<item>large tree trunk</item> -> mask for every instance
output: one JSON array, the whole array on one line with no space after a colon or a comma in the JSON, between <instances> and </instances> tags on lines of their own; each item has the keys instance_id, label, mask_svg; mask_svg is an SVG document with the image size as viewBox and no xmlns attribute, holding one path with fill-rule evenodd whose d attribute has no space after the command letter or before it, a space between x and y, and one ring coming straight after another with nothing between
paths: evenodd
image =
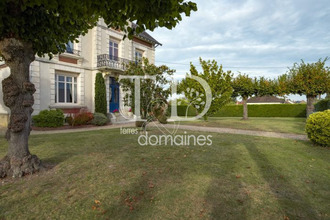
<instances>
[{"instance_id":1,"label":"large tree trunk","mask_svg":"<svg viewBox=\"0 0 330 220\"><path fill-rule=\"evenodd\" d=\"M29 81L29 67L31 63L35 58L32 45L13 38L7 38L0 41L0 52L5 60L11 71L10 76L2 81L3 99L6 106L11 109L10 120L6 134L6 137L9 142L8 153L0 162L0 178L7 176L20 177L26 174L30 174L39 170L41 163L37 156L30 154L28 147L28 139L31 128L31 114L33 111L34 100L33 95L35 91L35 86Z\"/></svg>"},{"instance_id":2,"label":"large tree trunk","mask_svg":"<svg viewBox=\"0 0 330 220\"><path fill-rule=\"evenodd\" d=\"M314 111L314 105L316 97L317 96L313 96L307 95L307 104L306 115L307 119L311 113L312 114Z\"/></svg>"},{"instance_id":3,"label":"large tree trunk","mask_svg":"<svg viewBox=\"0 0 330 220\"><path fill-rule=\"evenodd\" d=\"M248 118L248 110L247 101L247 97L243 97L243 120L247 120Z\"/></svg>"}]
</instances>

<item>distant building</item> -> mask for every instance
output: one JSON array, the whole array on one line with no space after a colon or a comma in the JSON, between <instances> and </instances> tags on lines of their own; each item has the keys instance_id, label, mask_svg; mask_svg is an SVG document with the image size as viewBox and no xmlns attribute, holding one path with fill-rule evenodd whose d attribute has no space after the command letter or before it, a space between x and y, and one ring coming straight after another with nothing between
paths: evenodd
<instances>
[{"instance_id":1,"label":"distant building","mask_svg":"<svg viewBox=\"0 0 330 220\"><path fill-rule=\"evenodd\" d=\"M271 96L267 95L269 96L264 96L258 97L260 96L253 97L247 100L247 104L249 105L254 104L282 104L289 103L284 100L286 99L281 99L277 97L273 96Z\"/></svg>"}]
</instances>

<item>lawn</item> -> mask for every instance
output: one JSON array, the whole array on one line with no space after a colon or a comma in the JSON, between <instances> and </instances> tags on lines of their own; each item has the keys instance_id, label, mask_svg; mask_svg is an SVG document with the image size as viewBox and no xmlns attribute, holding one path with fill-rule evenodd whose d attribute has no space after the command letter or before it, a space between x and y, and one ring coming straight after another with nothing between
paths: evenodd
<instances>
[{"instance_id":1,"label":"lawn","mask_svg":"<svg viewBox=\"0 0 330 220\"><path fill-rule=\"evenodd\" d=\"M180 124L189 125L203 126L216 127L228 128L249 130L266 131L278 132L287 133L301 134L305 134L305 124L306 118L285 118L273 117L275 118L269 117L265 118L255 117L251 117L247 120L243 120L239 117L209 117L207 121L202 120L190 121L181 121Z\"/></svg>"},{"instance_id":2,"label":"lawn","mask_svg":"<svg viewBox=\"0 0 330 220\"><path fill-rule=\"evenodd\" d=\"M138 146L137 135L122 135L117 129L65 134L41 135L32 135L30 139L31 152L38 155L44 162L56 165L53 169L21 179L3 182L0 188L0 219L289 219L326 219L330 217L329 206L330 194L329 190L330 180L329 149L313 146L309 142L249 136L221 134L212 134L213 146L186 146L182 147L166 146ZM0 156L5 156L6 144L4 139L0 139ZM160 134L155 129L149 133Z\"/></svg>"}]
</instances>

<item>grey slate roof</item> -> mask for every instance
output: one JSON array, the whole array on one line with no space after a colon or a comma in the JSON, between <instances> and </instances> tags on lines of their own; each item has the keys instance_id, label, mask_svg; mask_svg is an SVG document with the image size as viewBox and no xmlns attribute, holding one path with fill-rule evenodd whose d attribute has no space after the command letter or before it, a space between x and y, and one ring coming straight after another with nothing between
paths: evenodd
<instances>
[{"instance_id":1,"label":"grey slate roof","mask_svg":"<svg viewBox=\"0 0 330 220\"><path fill-rule=\"evenodd\" d=\"M137 37L142 38L140 39L146 40L155 45L159 45L162 46L162 44L155 39L149 34L145 31L144 31L141 33L137 34ZM136 28L137 26L137 24L133 23L132 24L132 28Z\"/></svg>"},{"instance_id":2,"label":"grey slate roof","mask_svg":"<svg viewBox=\"0 0 330 220\"><path fill-rule=\"evenodd\" d=\"M269 96L253 97L247 100L247 103L283 103L286 101L283 99L281 99L274 96L271 96L267 95Z\"/></svg>"}]
</instances>

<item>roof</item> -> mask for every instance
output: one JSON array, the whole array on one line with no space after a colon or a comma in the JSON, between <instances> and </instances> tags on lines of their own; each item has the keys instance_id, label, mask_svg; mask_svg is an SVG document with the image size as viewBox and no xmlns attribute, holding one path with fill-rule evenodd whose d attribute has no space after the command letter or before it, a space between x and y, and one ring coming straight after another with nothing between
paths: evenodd
<instances>
[{"instance_id":1,"label":"roof","mask_svg":"<svg viewBox=\"0 0 330 220\"><path fill-rule=\"evenodd\" d=\"M253 97L247 100L247 103L284 103L285 101L284 99L280 99L280 98L273 96L271 96L267 95L269 96L265 96L257 97L259 96Z\"/></svg>"},{"instance_id":2,"label":"roof","mask_svg":"<svg viewBox=\"0 0 330 220\"><path fill-rule=\"evenodd\" d=\"M151 43L155 45L159 45L162 46L162 44L155 39L149 34L145 31L142 32L138 34L137 33L137 37L139 37L141 39L146 40ZM132 28L134 28L134 30L137 26L137 24L133 23L132 24Z\"/></svg>"}]
</instances>

